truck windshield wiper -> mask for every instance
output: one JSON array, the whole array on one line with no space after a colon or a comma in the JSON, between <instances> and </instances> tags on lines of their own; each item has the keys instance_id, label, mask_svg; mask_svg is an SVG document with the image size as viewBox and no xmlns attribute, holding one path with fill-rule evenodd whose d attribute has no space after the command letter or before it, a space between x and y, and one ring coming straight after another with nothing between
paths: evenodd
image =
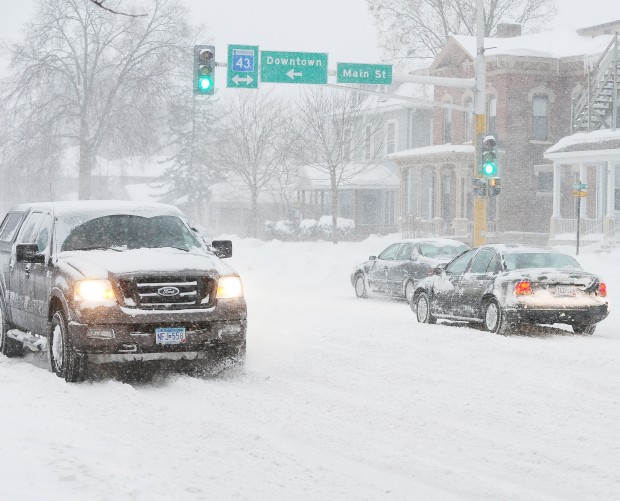
<instances>
[{"instance_id":1,"label":"truck windshield wiper","mask_svg":"<svg viewBox=\"0 0 620 501\"><path fill-rule=\"evenodd\" d=\"M79 251L101 250L113 250L119 252L123 251L125 247L117 246L116 246L94 245L90 246L86 246L72 249L70 250Z\"/></svg>"}]
</instances>

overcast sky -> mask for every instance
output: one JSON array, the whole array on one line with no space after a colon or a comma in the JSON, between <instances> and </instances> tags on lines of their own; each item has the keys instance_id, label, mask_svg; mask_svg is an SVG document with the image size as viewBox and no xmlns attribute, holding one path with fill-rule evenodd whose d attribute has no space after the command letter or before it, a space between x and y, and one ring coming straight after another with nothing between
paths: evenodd
<instances>
[{"instance_id":1,"label":"overcast sky","mask_svg":"<svg viewBox=\"0 0 620 501\"><path fill-rule=\"evenodd\" d=\"M206 0L183 0L191 9L193 23L207 25L206 32L215 44L218 57L225 54L227 44L247 44L258 45L264 50L329 52L330 67L339 61L364 62L380 62L380 54L377 48L377 35L372 16L368 9L366 0ZM620 19L620 2L616 0L557 0L559 16L551 23L551 27L573 28ZM0 10L0 38L15 38L20 36L21 27L32 10L35 0L2 0Z\"/></svg>"}]
</instances>

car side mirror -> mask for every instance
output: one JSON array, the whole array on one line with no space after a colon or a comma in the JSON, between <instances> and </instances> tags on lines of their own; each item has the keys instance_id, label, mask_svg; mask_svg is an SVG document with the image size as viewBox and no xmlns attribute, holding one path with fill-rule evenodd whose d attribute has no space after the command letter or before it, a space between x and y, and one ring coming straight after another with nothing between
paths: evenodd
<instances>
[{"instance_id":1,"label":"car side mirror","mask_svg":"<svg viewBox=\"0 0 620 501\"><path fill-rule=\"evenodd\" d=\"M377 257L373 255L374 256L369 256L369 260L372 261L377 259Z\"/></svg>"},{"instance_id":2,"label":"car side mirror","mask_svg":"<svg viewBox=\"0 0 620 501\"><path fill-rule=\"evenodd\" d=\"M38 245L35 243L31 244L16 244L16 262L35 263L41 263L41 264L45 262L45 255L39 252Z\"/></svg>"},{"instance_id":3,"label":"car side mirror","mask_svg":"<svg viewBox=\"0 0 620 501\"><path fill-rule=\"evenodd\" d=\"M232 241L228 240L214 240L211 244L212 249L215 255L220 258L228 258L232 256Z\"/></svg>"},{"instance_id":4,"label":"car side mirror","mask_svg":"<svg viewBox=\"0 0 620 501\"><path fill-rule=\"evenodd\" d=\"M445 264L441 264L439 265L433 269L433 274L436 275L441 275L445 270L446 266Z\"/></svg>"}]
</instances>

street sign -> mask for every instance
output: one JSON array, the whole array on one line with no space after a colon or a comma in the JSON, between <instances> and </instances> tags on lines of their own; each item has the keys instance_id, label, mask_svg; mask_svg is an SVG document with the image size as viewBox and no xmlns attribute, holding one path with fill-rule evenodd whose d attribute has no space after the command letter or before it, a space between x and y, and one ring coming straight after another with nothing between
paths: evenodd
<instances>
[{"instance_id":1,"label":"street sign","mask_svg":"<svg viewBox=\"0 0 620 501\"><path fill-rule=\"evenodd\" d=\"M246 45L228 45L228 52L227 77L227 87L240 88L258 88L258 59L259 47Z\"/></svg>"},{"instance_id":2,"label":"street sign","mask_svg":"<svg viewBox=\"0 0 620 501\"><path fill-rule=\"evenodd\" d=\"M383 84L392 84L392 65L372 64L342 63L337 63L337 83L343 83L366 84L374 84L378 85Z\"/></svg>"},{"instance_id":3,"label":"street sign","mask_svg":"<svg viewBox=\"0 0 620 501\"><path fill-rule=\"evenodd\" d=\"M573 184L572 195L578 197L586 197L588 193L588 187L587 183L575 183L577 184Z\"/></svg>"},{"instance_id":4,"label":"street sign","mask_svg":"<svg viewBox=\"0 0 620 501\"><path fill-rule=\"evenodd\" d=\"M260 73L262 82L309 84L326 84L328 73L327 60L329 56L325 53L279 52L269 51L261 51L261 62Z\"/></svg>"}]
</instances>

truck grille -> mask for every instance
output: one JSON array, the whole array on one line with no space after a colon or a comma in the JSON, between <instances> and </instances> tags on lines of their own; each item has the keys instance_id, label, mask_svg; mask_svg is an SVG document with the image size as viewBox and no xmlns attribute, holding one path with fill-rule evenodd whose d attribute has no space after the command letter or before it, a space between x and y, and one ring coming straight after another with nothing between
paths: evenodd
<instances>
[{"instance_id":1,"label":"truck grille","mask_svg":"<svg viewBox=\"0 0 620 501\"><path fill-rule=\"evenodd\" d=\"M123 294L125 306L154 310L169 310L208 308L215 304L215 280L209 277L183 277L151 276L145 277L119 278L119 286Z\"/></svg>"}]
</instances>

